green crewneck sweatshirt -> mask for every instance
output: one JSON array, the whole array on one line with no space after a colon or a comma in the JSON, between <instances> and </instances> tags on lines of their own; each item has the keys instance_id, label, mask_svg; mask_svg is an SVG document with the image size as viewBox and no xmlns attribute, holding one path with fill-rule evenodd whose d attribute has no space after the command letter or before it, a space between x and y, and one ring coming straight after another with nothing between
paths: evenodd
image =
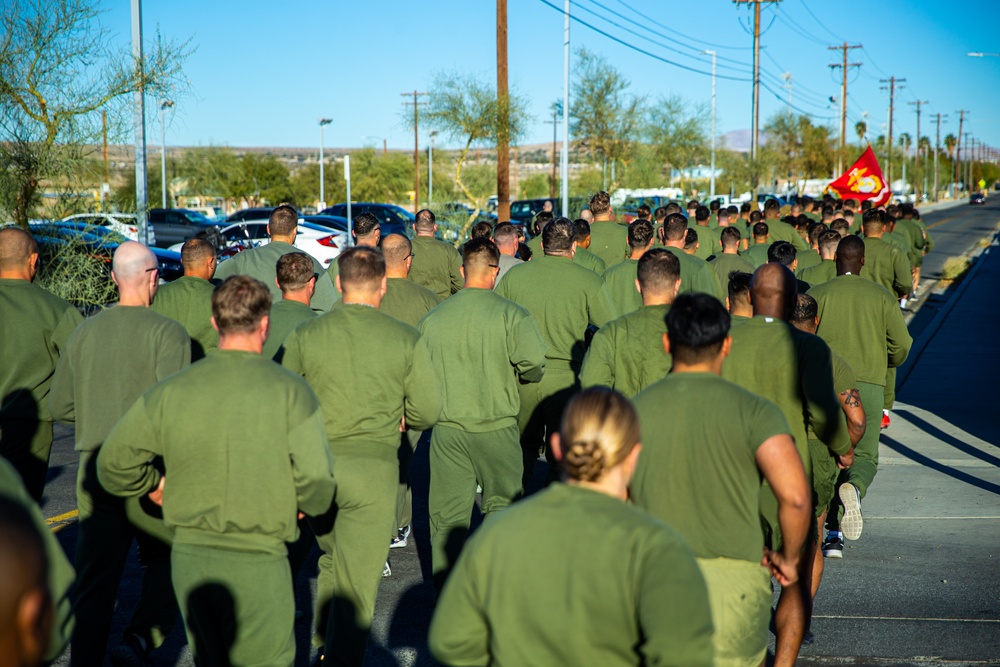
<instances>
[{"instance_id":1,"label":"green crewneck sweatshirt","mask_svg":"<svg viewBox=\"0 0 1000 667\"><path fill-rule=\"evenodd\" d=\"M630 258L606 270L603 275L604 281L608 288L610 296L618 314L623 315L639 309L642 305L642 298L636 286L638 260Z\"/></svg>"},{"instance_id":2,"label":"green crewneck sweatshirt","mask_svg":"<svg viewBox=\"0 0 1000 667\"><path fill-rule=\"evenodd\" d=\"M192 362L202 358L209 352L217 348L219 337L211 322L212 314L211 300L215 285L201 278L190 276L182 276L176 280L159 287L151 307L153 311L177 321L182 324L187 331L192 341Z\"/></svg>"},{"instance_id":3,"label":"green crewneck sweatshirt","mask_svg":"<svg viewBox=\"0 0 1000 667\"><path fill-rule=\"evenodd\" d=\"M620 225L612 221L595 221L590 224L591 232L591 243L588 250L602 259L608 269L625 260L629 255L630 251L627 239L627 226Z\"/></svg>"},{"instance_id":4,"label":"green crewneck sweatshirt","mask_svg":"<svg viewBox=\"0 0 1000 667\"><path fill-rule=\"evenodd\" d=\"M630 398L648 386L666 376L672 365L671 356L666 354L663 348L663 334L667 331L665 318L670 309L669 305L646 306L606 324L595 334L585 359L580 377L582 388L598 385L612 387Z\"/></svg>"},{"instance_id":5,"label":"green crewneck sweatshirt","mask_svg":"<svg viewBox=\"0 0 1000 667\"><path fill-rule=\"evenodd\" d=\"M380 305L380 311L416 328L421 318L442 301L436 293L420 285L409 279L391 277L387 279L386 292Z\"/></svg>"},{"instance_id":6,"label":"green crewneck sweatshirt","mask_svg":"<svg viewBox=\"0 0 1000 667\"><path fill-rule=\"evenodd\" d=\"M459 291L465 283L460 271L463 259L456 248L450 244L432 237L416 236L412 241L412 262L410 272L410 280L436 293L441 300L447 299L450 295Z\"/></svg>"},{"instance_id":7,"label":"green crewneck sweatshirt","mask_svg":"<svg viewBox=\"0 0 1000 667\"><path fill-rule=\"evenodd\" d=\"M297 301L282 299L272 304L269 315L270 321L270 327L269 334L263 349L262 356L267 359L272 359L280 363L283 355L283 344L290 333L302 322L312 319L318 315L311 307Z\"/></svg>"},{"instance_id":8,"label":"green crewneck sweatshirt","mask_svg":"<svg viewBox=\"0 0 1000 667\"><path fill-rule=\"evenodd\" d=\"M444 399L439 424L475 433L494 431L516 425L520 404L518 382L539 382L544 375L546 344L537 323L527 310L490 290L466 288L428 313L418 324L422 339L426 343Z\"/></svg>"},{"instance_id":9,"label":"green crewneck sweatshirt","mask_svg":"<svg viewBox=\"0 0 1000 667\"><path fill-rule=\"evenodd\" d=\"M705 293L715 297L724 303L726 295L715 272L707 262L686 253L681 249L667 246L666 249L677 257L680 263L681 273L681 284L678 293L689 293L696 292Z\"/></svg>"},{"instance_id":10,"label":"green crewneck sweatshirt","mask_svg":"<svg viewBox=\"0 0 1000 667\"><path fill-rule=\"evenodd\" d=\"M98 474L102 485L110 492L122 496L141 496L156 488L161 476L152 463L153 457L163 457L165 476L163 500L164 522L174 529L174 543L285 555L286 545L298 539L297 510L313 516L328 511L334 492L333 461L327 442L321 411L316 397L302 379L263 356L252 352L220 350L147 391L112 430L98 457ZM192 412L192 406L211 406L210 411Z\"/></svg>"},{"instance_id":11,"label":"green crewneck sweatshirt","mask_svg":"<svg viewBox=\"0 0 1000 667\"><path fill-rule=\"evenodd\" d=\"M220 281L234 275L248 275L263 282L268 288L274 301L281 300L281 293L276 282L276 264L278 259L285 254L296 252L308 253L287 242L279 241L272 241L268 244L240 252L230 259L219 263L214 277ZM324 274L324 268L320 262L310 256L313 264L313 269L316 274Z\"/></svg>"}]
</instances>

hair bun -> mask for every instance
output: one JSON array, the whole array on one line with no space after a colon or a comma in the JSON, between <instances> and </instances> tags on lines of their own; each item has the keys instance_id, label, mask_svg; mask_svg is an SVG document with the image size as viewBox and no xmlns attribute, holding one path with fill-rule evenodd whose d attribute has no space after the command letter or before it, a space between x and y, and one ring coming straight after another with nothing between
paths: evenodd
<instances>
[{"instance_id":1,"label":"hair bun","mask_svg":"<svg viewBox=\"0 0 1000 667\"><path fill-rule=\"evenodd\" d=\"M567 473L574 479L589 482L598 481L605 471L606 457L604 450L599 443L593 440L586 441L575 441L570 444L564 455L564 465Z\"/></svg>"}]
</instances>

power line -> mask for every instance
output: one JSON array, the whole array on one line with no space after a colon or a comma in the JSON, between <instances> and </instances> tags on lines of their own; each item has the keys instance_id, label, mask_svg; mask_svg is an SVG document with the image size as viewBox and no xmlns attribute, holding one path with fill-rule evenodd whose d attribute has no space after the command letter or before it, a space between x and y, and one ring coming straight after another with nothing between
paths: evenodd
<instances>
[{"instance_id":1,"label":"power line","mask_svg":"<svg viewBox=\"0 0 1000 667\"><path fill-rule=\"evenodd\" d=\"M663 24L635 9L622 0L616 0L618 3L642 18L672 34L684 37L687 37L684 34ZM752 47L736 47L708 42L704 42L704 45L723 49L743 51L747 51L752 50Z\"/></svg>"},{"instance_id":2,"label":"power line","mask_svg":"<svg viewBox=\"0 0 1000 667\"><path fill-rule=\"evenodd\" d=\"M837 40L843 42L843 38L837 35L830 30L812 11L808 6L804 0L800 0L802 5L810 16L827 32Z\"/></svg>"}]
</instances>

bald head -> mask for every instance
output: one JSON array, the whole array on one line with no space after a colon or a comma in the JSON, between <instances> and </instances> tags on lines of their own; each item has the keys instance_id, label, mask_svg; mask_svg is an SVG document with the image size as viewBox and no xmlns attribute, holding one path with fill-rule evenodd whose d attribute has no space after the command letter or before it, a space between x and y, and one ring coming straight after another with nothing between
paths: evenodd
<instances>
[{"instance_id":1,"label":"bald head","mask_svg":"<svg viewBox=\"0 0 1000 667\"><path fill-rule=\"evenodd\" d=\"M137 242L127 241L119 246L115 251L112 264L112 278L118 287L120 295L119 304L125 306L149 306L158 287L157 263L155 255L145 246Z\"/></svg>"},{"instance_id":2,"label":"bald head","mask_svg":"<svg viewBox=\"0 0 1000 667\"><path fill-rule=\"evenodd\" d=\"M797 284L793 273L784 265L777 263L767 263L758 268L753 275L750 288L754 316L760 316L771 317L787 321L791 315L796 303L797 291Z\"/></svg>"},{"instance_id":3,"label":"bald head","mask_svg":"<svg viewBox=\"0 0 1000 667\"><path fill-rule=\"evenodd\" d=\"M10 227L0 230L0 277L32 281L37 263L38 245L29 233L17 227Z\"/></svg>"},{"instance_id":4,"label":"bald head","mask_svg":"<svg viewBox=\"0 0 1000 667\"><path fill-rule=\"evenodd\" d=\"M386 274L388 277L407 278L409 273L412 244L408 238L400 234L390 234L383 238L380 246L386 263Z\"/></svg>"}]
</instances>

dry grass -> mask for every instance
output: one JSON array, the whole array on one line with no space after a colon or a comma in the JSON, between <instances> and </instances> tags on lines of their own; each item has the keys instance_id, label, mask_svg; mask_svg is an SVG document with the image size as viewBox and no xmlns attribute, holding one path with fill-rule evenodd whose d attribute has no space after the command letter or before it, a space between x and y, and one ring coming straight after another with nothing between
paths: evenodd
<instances>
[{"instance_id":1,"label":"dry grass","mask_svg":"<svg viewBox=\"0 0 1000 667\"><path fill-rule=\"evenodd\" d=\"M941 277L942 281L953 281L958 279L964 275L970 267L971 261L966 257L953 257L946 260L942 268Z\"/></svg>"}]
</instances>

